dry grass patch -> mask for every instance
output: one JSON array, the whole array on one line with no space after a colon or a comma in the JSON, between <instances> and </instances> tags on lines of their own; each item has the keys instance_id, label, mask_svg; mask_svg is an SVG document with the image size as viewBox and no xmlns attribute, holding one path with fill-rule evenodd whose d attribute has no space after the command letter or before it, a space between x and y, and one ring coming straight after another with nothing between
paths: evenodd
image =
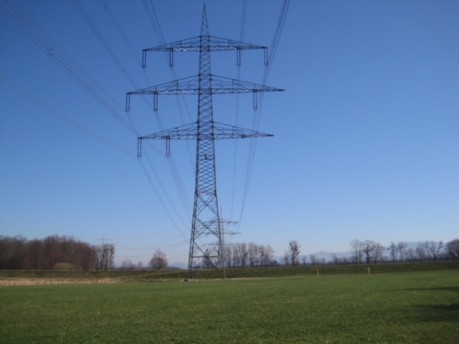
<instances>
[{"instance_id":1,"label":"dry grass patch","mask_svg":"<svg viewBox=\"0 0 459 344\"><path fill-rule=\"evenodd\" d=\"M48 285L58 285L81 284L108 284L119 283L121 280L114 278L87 279L69 279L47 278L12 278L10 279L0 279L0 287L9 286L25 286Z\"/></svg>"}]
</instances>

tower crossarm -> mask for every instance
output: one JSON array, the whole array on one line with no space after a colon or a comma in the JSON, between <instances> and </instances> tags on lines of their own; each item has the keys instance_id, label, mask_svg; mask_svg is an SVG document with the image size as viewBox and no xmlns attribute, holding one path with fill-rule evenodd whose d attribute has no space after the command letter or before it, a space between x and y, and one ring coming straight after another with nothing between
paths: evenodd
<instances>
[{"instance_id":1,"label":"tower crossarm","mask_svg":"<svg viewBox=\"0 0 459 344\"><path fill-rule=\"evenodd\" d=\"M211 75L211 83L206 87L200 87L198 76L187 77L164 83L133 91L127 92L127 95L137 94L150 95L156 94L167 95L194 95L202 93L211 94L226 94L239 93L262 92L268 92L285 91L282 89L268 86L239 80L216 75Z\"/></svg>"},{"instance_id":2,"label":"tower crossarm","mask_svg":"<svg viewBox=\"0 0 459 344\"><path fill-rule=\"evenodd\" d=\"M199 133L197 129L197 123L196 122L180 126L179 126L166 130L144 136L138 137L138 156L141 156L142 148L142 141L146 139L151 139L166 140L167 145L170 140L205 140L228 139L242 139L249 138L270 137L274 136L272 134L256 131L222 123L214 122L213 131L208 133Z\"/></svg>"},{"instance_id":3,"label":"tower crossarm","mask_svg":"<svg viewBox=\"0 0 459 344\"><path fill-rule=\"evenodd\" d=\"M265 46L254 44L213 36L208 36L209 44L206 48L210 51L223 51L240 50L263 49L267 49L267 47ZM148 52L172 51L183 52L199 52L201 48L200 42L201 36L196 36L191 38L168 43L153 47L144 49L141 51Z\"/></svg>"},{"instance_id":4,"label":"tower crossarm","mask_svg":"<svg viewBox=\"0 0 459 344\"><path fill-rule=\"evenodd\" d=\"M241 62L240 53L243 50L249 50L258 49L264 51L264 60L265 64L268 64L268 48L265 46L228 39L209 35L206 38L209 44L204 47L207 51L235 51L238 53L237 60L239 66ZM169 65L173 67L173 52L200 52L203 48L201 44L202 36L196 36L191 38L168 43L153 47L144 49L142 51L142 67L146 68L146 56L147 52L169 52Z\"/></svg>"},{"instance_id":5,"label":"tower crossarm","mask_svg":"<svg viewBox=\"0 0 459 344\"><path fill-rule=\"evenodd\" d=\"M178 79L173 81L160 84L137 90L131 91L126 93L126 111L130 111L130 99L131 95L154 95L154 106L156 111L157 107L158 95L188 95L205 94L209 95L222 94L251 93L255 95L260 92L270 92L285 91L282 89L268 86L239 80L216 75L210 75L210 83L204 87L200 81L199 76L195 76Z\"/></svg>"}]
</instances>

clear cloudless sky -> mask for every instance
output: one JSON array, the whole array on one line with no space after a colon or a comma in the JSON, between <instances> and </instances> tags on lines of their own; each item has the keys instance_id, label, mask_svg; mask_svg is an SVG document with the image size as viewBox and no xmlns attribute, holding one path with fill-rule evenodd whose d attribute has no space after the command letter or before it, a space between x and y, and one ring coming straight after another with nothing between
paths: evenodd
<instances>
[{"instance_id":1,"label":"clear cloudless sky","mask_svg":"<svg viewBox=\"0 0 459 344\"><path fill-rule=\"evenodd\" d=\"M227 242L254 242L272 246L280 257L292 239L300 242L303 255L323 251L347 251L351 239L374 240L386 245L392 241L449 240L459 238L459 1L455 0L291 0L283 28L276 29L283 2L279 0L248 0L245 13L242 1L207 0L210 34L271 47L276 33L280 35L266 84L281 88L286 92L266 93L261 100L261 110L254 113L251 94L214 96L214 116L217 121L249 128L254 128L275 135L271 138L217 142L217 176L222 218L239 222L226 224ZM0 128L0 235L21 235L29 239L65 234L96 245L105 240L116 244L118 264L124 260L147 262L157 247L165 252L170 262L187 262L194 186L194 142L172 141L170 158L166 158L164 141L146 143L142 160L136 158L137 137L196 120L196 96L159 96L159 112L153 112L151 97L132 96L129 115L123 110L126 92L197 74L199 61L196 53L176 53L173 69L169 68L167 54L149 53L146 70L141 68L141 49L199 35L204 0L141 1L103 0L2 0L0 8L0 89L1 105ZM212 53L213 73L262 84L265 70L261 51L242 52L242 64L238 69L234 52Z\"/></svg>"}]
</instances>

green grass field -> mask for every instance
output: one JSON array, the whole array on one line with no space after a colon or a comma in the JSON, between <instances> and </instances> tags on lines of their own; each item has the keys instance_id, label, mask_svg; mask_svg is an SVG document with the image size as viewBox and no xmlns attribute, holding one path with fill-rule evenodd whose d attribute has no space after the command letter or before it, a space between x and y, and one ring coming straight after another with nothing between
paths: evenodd
<instances>
[{"instance_id":1,"label":"green grass field","mask_svg":"<svg viewBox=\"0 0 459 344\"><path fill-rule=\"evenodd\" d=\"M249 279L207 280L188 282L177 280L158 282L129 282L110 284L82 284L15 286L0 287L0 342L7 343L238 343L459 343L459 270L392 273L324 275L317 277L313 275L302 276Z\"/></svg>"}]
</instances>

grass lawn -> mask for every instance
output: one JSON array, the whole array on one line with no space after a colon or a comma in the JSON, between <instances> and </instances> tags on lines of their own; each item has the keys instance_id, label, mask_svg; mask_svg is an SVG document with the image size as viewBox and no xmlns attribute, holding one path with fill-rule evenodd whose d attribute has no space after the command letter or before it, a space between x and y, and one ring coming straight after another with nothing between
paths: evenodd
<instances>
[{"instance_id":1,"label":"grass lawn","mask_svg":"<svg viewBox=\"0 0 459 344\"><path fill-rule=\"evenodd\" d=\"M363 274L249 279L214 280L186 282L176 280L159 282L131 282L111 284L48 285L0 287L0 343L245 343L459 343L459 270L373 274L369 276Z\"/></svg>"}]
</instances>

